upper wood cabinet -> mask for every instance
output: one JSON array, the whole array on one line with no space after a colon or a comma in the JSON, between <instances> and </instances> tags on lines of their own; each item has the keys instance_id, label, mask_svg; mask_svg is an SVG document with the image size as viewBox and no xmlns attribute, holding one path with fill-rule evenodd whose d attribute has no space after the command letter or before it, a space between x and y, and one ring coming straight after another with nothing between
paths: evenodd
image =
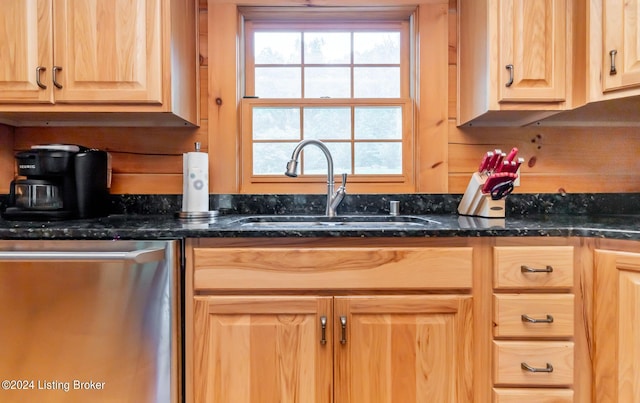
<instances>
[{"instance_id":1,"label":"upper wood cabinet","mask_svg":"<svg viewBox=\"0 0 640 403\"><path fill-rule=\"evenodd\" d=\"M564 0L546 1L516 0L499 0L500 5L498 21L499 63L498 67L504 66L498 76L499 102L561 102L565 100L565 67L566 45L564 33L566 32L566 8Z\"/></svg>"},{"instance_id":2,"label":"upper wood cabinet","mask_svg":"<svg viewBox=\"0 0 640 403\"><path fill-rule=\"evenodd\" d=\"M640 22L638 18L640 14L640 1L607 0L603 4L602 16L603 32L603 88L603 92L613 91L628 88L640 88Z\"/></svg>"},{"instance_id":3,"label":"upper wood cabinet","mask_svg":"<svg viewBox=\"0 0 640 403\"><path fill-rule=\"evenodd\" d=\"M637 112L640 107L640 23L638 19L640 12L640 2L636 0L591 0L589 1L573 1L572 19L574 56L573 83L573 110L561 113L539 122L543 125L599 126L597 125L638 126Z\"/></svg>"},{"instance_id":4,"label":"upper wood cabinet","mask_svg":"<svg viewBox=\"0 0 640 403\"><path fill-rule=\"evenodd\" d=\"M0 5L0 11L5 18L4 28L0 33L0 52L3 62L0 66L0 122L18 126L35 125L70 125L100 122L101 125L198 125L197 62L197 33L196 2L180 0L101 1L97 0L5 0Z\"/></svg>"},{"instance_id":5,"label":"upper wood cabinet","mask_svg":"<svg viewBox=\"0 0 640 403\"><path fill-rule=\"evenodd\" d=\"M570 25L567 21L571 6L566 0L460 0L458 4L459 24L458 41L458 125L523 125L554 114L566 108L569 103L570 94L568 88L571 59Z\"/></svg>"},{"instance_id":6,"label":"upper wood cabinet","mask_svg":"<svg viewBox=\"0 0 640 403\"><path fill-rule=\"evenodd\" d=\"M38 85L38 75L42 81L51 68L53 64L52 29L51 0L8 0L0 3L0 8L3 19L3 28L0 32L0 85L0 107L4 110L5 103L27 103L52 102L52 84L41 83L42 87Z\"/></svg>"}]
</instances>

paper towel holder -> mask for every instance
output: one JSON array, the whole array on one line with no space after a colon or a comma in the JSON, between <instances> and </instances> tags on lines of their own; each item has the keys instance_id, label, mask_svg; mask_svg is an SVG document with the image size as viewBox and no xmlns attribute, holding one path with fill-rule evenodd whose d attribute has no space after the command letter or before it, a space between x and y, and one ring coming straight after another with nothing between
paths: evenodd
<instances>
[{"instance_id":1,"label":"paper towel holder","mask_svg":"<svg viewBox=\"0 0 640 403\"><path fill-rule=\"evenodd\" d=\"M218 210L210 210L208 211L179 211L175 213L175 217L181 220L197 220L201 221L210 220L215 220L219 214ZM201 152L201 142L194 142L194 148L195 152Z\"/></svg>"}]
</instances>

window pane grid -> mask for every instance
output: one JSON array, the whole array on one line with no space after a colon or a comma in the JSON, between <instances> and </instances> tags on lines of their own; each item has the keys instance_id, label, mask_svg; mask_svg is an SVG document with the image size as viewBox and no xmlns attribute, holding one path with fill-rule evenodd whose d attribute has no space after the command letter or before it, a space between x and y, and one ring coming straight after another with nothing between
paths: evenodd
<instances>
[{"instance_id":1,"label":"window pane grid","mask_svg":"<svg viewBox=\"0 0 640 403\"><path fill-rule=\"evenodd\" d=\"M254 39L254 57L255 87L250 95L265 98L285 98L290 97L311 98L399 98L401 93L400 34L399 30L368 32L359 32L354 30L336 31L306 31L302 29L275 32L258 29L252 32ZM355 37L363 37L358 42Z\"/></svg>"},{"instance_id":2,"label":"window pane grid","mask_svg":"<svg viewBox=\"0 0 640 403\"><path fill-rule=\"evenodd\" d=\"M285 183L284 168L296 144L301 140L311 138L320 140L331 150L336 175L345 172L353 175L351 181L375 182L377 176L382 181L398 182L410 177L409 167L412 161L411 119L413 102L407 98L409 92L407 84L408 64L402 47L406 46L406 24L372 25L364 28L346 29L316 24L308 29L295 23L276 26L251 22L248 29L246 99L248 118L242 120L244 138L250 141L247 151L251 150L250 164L246 165L251 181L272 181ZM305 148L300 157L299 174L316 182L326 174L326 160L319 148L311 146ZM274 120L256 119L255 111L270 108L297 109L298 121L269 127L265 122L273 124ZM274 32L291 36L282 48L276 43L265 51L271 45L255 43L257 36ZM266 124L257 131L253 124ZM268 163L279 160L272 166Z\"/></svg>"},{"instance_id":3,"label":"window pane grid","mask_svg":"<svg viewBox=\"0 0 640 403\"><path fill-rule=\"evenodd\" d=\"M282 169L277 165L277 160L281 161L280 165L284 166L288 158L282 158L292 151L300 140L312 138L323 141L331 151L334 162L334 171L338 173L359 174L402 174L402 128L397 134L384 127L384 123L376 123L374 118L369 116L368 120L372 120L374 126L382 127L382 135L377 137L367 133L359 138L356 131L358 113L373 111L385 119L385 113L401 107L371 106L348 105L336 106L289 106L255 106L251 109L253 118L253 175L274 175ZM325 168L325 159L318 149L310 147L303 151L300 163L300 175L316 175L322 173ZM260 129L260 120L270 122L279 118L284 112L290 117L295 114L299 119L299 123L293 122L288 126L289 130L271 130L272 136L266 135ZM402 113L398 113L394 126L401 125ZM276 114L276 119L264 118L270 113ZM366 132L369 128L361 129Z\"/></svg>"}]
</instances>

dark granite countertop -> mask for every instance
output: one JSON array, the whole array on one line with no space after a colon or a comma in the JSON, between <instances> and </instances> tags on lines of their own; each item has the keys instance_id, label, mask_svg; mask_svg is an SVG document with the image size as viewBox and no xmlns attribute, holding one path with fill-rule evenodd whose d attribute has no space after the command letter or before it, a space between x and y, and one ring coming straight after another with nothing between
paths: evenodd
<instances>
[{"instance_id":1,"label":"dark granite countertop","mask_svg":"<svg viewBox=\"0 0 640 403\"><path fill-rule=\"evenodd\" d=\"M462 195L439 194L347 195L338 211L340 216L362 214L389 217L389 200L399 200L401 214L437 221L429 225L395 225L384 228L374 225L328 225L251 227L239 225L237 221L250 215L280 215L287 214L303 216L323 214L327 195L210 195L210 209L220 210L220 216L208 221L183 221L175 218L175 212L181 209L181 195L112 195L111 215L105 218L51 222L8 221L0 218L0 239L176 239L192 237L436 237L521 236L574 236L640 240L640 193L621 193L617 194L512 194L506 200L506 219L483 219L459 216L456 209ZM0 211L6 206L8 196L0 194Z\"/></svg>"},{"instance_id":2,"label":"dark granite countertop","mask_svg":"<svg viewBox=\"0 0 640 403\"><path fill-rule=\"evenodd\" d=\"M640 215L603 215L597 216L553 214L530 215L523 217L508 217L504 219L483 219L447 214L419 215L415 217L437 221L424 226L398 225L389 228L361 225L320 226L316 225L289 227L271 226L267 228L241 226L237 221L248 216L231 214L204 221L185 221L175 218L173 214L151 215L127 214L116 214L105 218L51 222L8 221L0 219L0 239L106 239L110 240L125 239L175 239L191 237L347 237L468 237L491 236L561 236L598 237L618 239L640 240Z\"/></svg>"}]
</instances>

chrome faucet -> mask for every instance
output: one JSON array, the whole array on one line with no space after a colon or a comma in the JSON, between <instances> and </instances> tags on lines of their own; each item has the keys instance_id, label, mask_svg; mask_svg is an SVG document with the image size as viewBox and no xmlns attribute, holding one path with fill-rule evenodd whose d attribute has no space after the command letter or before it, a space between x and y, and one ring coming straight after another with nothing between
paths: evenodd
<instances>
[{"instance_id":1,"label":"chrome faucet","mask_svg":"<svg viewBox=\"0 0 640 403\"><path fill-rule=\"evenodd\" d=\"M296 146L292 154L291 160L287 164L285 175L292 177L297 177L297 168L299 156L303 148L310 144L316 145L325 155L327 162L327 191L326 216L331 217L336 216L336 210L344 198L346 193L346 189L347 173L342 173L342 184L334 194L334 187L335 185L333 173L333 160L330 152L326 145L319 140L311 139L307 139L299 142Z\"/></svg>"}]
</instances>

